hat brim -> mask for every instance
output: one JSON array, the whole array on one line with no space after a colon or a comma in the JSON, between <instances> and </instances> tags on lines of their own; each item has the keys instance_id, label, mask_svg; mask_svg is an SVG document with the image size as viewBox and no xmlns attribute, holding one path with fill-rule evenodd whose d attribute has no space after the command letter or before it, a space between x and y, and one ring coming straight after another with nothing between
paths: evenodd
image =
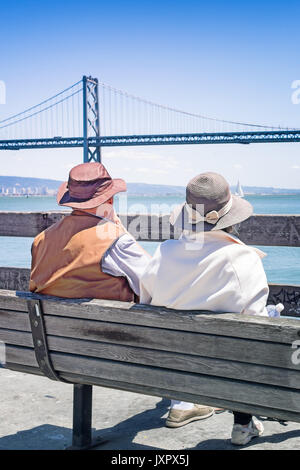
<instances>
[{"instance_id":1,"label":"hat brim","mask_svg":"<svg viewBox=\"0 0 300 470\"><path fill-rule=\"evenodd\" d=\"M170 220L175 229L183 230L184 229L192 230L198 232L204 232L217 230L221 230L239 223L249 218L253 213L253 207L248 201L238 196L232 195L232 206L228 213L219 219L216 224L210 224L206 222L201 222L192 224L187 222L189 219L189 215L186 209L186 203L180 205L175 208L171 215Z\"/></svg>"},{"instance_id":2,"label":"hat brim","mask_svg":"<svg viewBox=\"0 0 300 470\"><path fill-rule=\"evenodd\" d=\"M67 185L69 184L66 182L62 183L58 190L56 199L59 205L73 208L84 209L89 209L94 208L104 203L116 194L120 192L124 192L127 190L126 183L123 179L112 179L111 184L105 188L105 192L100 190L93 195L92 198L82 200L72 197L70 194Z\"/></svg>"}]
</instances>

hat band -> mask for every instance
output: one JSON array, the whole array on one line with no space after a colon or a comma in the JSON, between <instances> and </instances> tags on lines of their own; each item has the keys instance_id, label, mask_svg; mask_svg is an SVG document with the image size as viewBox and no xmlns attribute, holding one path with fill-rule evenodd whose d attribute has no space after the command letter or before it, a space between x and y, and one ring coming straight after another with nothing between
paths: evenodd
<instances>
[{"instance_id":1,"label":"hat band","mask_svg":"<svg viewBox=\"0 0 300 470\"><path fill-rule=\"evenodd\" d=\"M219 219L229 212L232 206L233 200L231 195L230 198L228 202L218 211L214 210L209 212L204 216L201 215L197 210L193 208L187 203L185 203L185 206L187 210L189 217L189 222L193 224L196 224L200 222L206 222L213 225L217 223Z\"/></svg>"},{"instance_id":2,"label":"hat band","mask_svg":"<svg viewBox=\"0 0 300 470\"><path fill-rule=\"evenodd\" d=\"M82 182L78 183L73 181L68 183L68 187L70 196L74 198L81 199L88 199L95 195L94 194L100 190L103 191L111 184L111 179L107 180L107 179L103 181L99 180L94 183L83 184Z\"/></svg>"}]
</instances>

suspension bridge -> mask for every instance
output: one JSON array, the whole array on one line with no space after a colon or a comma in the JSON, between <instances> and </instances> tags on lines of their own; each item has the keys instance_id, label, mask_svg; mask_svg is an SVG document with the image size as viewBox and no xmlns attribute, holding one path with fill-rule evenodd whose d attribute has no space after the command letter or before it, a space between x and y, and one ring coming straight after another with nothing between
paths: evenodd
<instances>
[{"instance_id":1,"label":"suspension bridge","mask_svg":"<svg viewBox=\"0 0 300 470\"><path fill-rule=\"evenodd\" d=\"M234 144L300 142L300 129L292 128L285 128L224 120L189 112L152 102L100 82L95 78L84 76L81 80L57 94L19 113L0 120L0 150L83 147L83 162L101 161L101 147L110 146L165 145L192 144Z\"/></svg>"}]
</instances>

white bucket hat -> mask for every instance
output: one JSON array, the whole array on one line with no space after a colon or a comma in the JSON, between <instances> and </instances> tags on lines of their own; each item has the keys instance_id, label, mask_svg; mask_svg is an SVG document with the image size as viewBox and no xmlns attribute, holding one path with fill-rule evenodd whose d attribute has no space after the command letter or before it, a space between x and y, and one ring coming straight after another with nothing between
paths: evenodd
<instances>
[{"instance_id":1,"label":"white bucket hat","mask_svg":"<svg viewBox=\"0 0 300 470\"><path fill-rule=\"evenodd\" d=\"M225 178L219 174L211 172L207 172L198 175L189 182L186 188L186 202L176 207L171 214L170 219L170 223L177 229L183 230L206 231L220 230L239 223L251 216L253 212L253 207L249 202L240 197L231 194L229 185Z\"/></svg>"}]
</instances>

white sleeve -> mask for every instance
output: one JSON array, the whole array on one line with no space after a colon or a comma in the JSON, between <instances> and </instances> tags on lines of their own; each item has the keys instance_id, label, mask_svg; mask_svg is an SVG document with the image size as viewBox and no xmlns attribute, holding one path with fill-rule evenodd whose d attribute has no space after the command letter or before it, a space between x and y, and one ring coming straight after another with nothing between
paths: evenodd
<instances>
[{"instance_id":1,"label":"white sleeve","mask_svg":"<svg viewBox=\"0 0 300 470\"><path fill-rule=\"evenodd\" d=\"M243 308L241 313L251 315L268 316L266 305L269 293L269 289L266 276L261 259L255 251L248 248L247 250L243 250L236 259L236 261L232 263L239 281L241 291Z\"/></svg>"},{"instance_id":2,"label":"white sleeve","mask_svg":"<svg viewBox=\"0 0 300 470\"><path fill-rule=\"evenodd\" d=\"M130 286L137 296L141 295L140 294L139 284L140 278L151 258L149 254L141 248L139 244L129 234L124 234L111 246L103 256L101 265L103 273L118 277L122 276L127 278Z\"/></svg>"},{"instance_id":3,"label":"white sleeve","mask_svg":"<svg viewBox=\"0 0 300 470\"><path fill-rule=\"evenodd\" d=\"M152 258L149 262L141 277L140 282L140 303L147 304L151 304L152 299L155 287L156 277L157 271L159 267L161 260L161 251L159 245Z\"/></svg>"}]
</instances>

